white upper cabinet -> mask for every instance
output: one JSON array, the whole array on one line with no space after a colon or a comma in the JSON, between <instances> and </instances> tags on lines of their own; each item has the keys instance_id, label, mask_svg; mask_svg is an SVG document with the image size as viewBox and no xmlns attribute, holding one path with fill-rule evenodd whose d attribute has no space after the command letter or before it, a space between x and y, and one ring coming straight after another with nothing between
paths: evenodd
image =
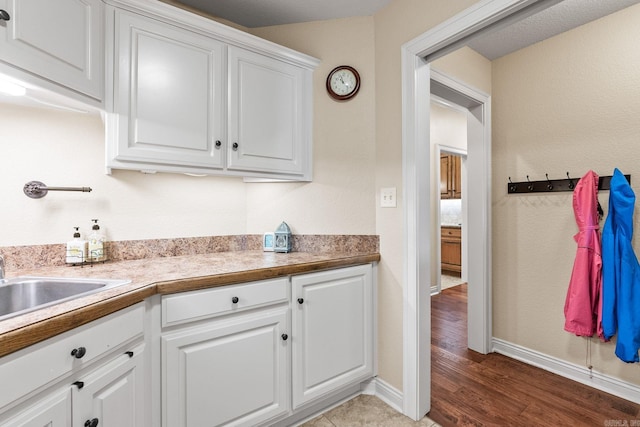
<instances>
[{"instance_id":1,"label":"white upper cabinet","mask_svg":"<svg viewBox=\"0 0 640 427\"><path fill-rule=\"evenodd\" d=\"M305 98L304 69L256 53L230 46L228 50L229 72L229 142L232 148L228 152L228 168L233 170L264 171L304 176L308 165L308 149L310 145L305 131L309 125L305 120Z\"/></svg>"},{"instance_id":2,"label":"white upper cabinet","mask_svg":"<svg viewBox=\"0 0 640 427\"><path fill-rule=\"evenodd\" d=\"M117 115L108 117L108 122L115 120L113 137L109 144L111 167L127 166L127 162L138 167L162 170L166 167L178 167L210 169L222 169L223 163L221 140L224 135L222 108L223 92L223 57L224 45L210 38L184 31L166 24L137 15L115 9L114 16L117 46L115 53L119 66L115 71L115 90L114 105Z\"/></svg>"},{"instance_id":3,"label":"white upper cabinet","mask_svg":"<svg viewBox=\"0 0 640 427\"><path fill-rule=\"evenodd\" d=\"M113 69L113 78L107 73L107 109L107 168L135 170L229 175L256 178L310 181L312 161L312 74L319 60L163 3L134 0L107 0L107 53L108 69Z\"/></svg>"},{"instance_id":4,"label":"white upper cabinet","mask_svg":"<svg viewBox=\"0 0 640 427\"><path fill-rule=\"evenodd\" d=\"M55 90L93 105L99 105L103 99L104 79L104 4L99 0L0 0L0 9L9 14L9 19L0 21L0 72Z\"/></svg>"}]
</instances>

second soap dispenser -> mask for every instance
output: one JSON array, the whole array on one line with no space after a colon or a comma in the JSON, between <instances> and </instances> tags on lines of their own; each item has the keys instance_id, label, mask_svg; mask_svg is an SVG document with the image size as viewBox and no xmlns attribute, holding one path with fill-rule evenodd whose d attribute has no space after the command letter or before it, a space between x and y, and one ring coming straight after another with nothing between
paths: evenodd
<instances>
[{"instance_id":1,"label":"second soap dispenser","mask_svg":"<svg viewBox=\"0 0 640 427\"><path fill-rule=\"evenodd\" d=\"M98 224L98 219L91 219L94 223L92 227L92 231L88 238L88 244L89 262L102 262L107 259L106 254L106 246L105 248L106 238L104 234L100 229L100 227Z\"/></svg>"}]
</instances>

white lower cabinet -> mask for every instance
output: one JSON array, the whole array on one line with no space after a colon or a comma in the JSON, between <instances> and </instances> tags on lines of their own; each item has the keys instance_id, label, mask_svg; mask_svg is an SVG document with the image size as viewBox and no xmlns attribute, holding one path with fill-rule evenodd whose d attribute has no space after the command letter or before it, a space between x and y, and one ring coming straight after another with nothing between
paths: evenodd
<instances>
[{"instance_id":1,"label":"white lower cabinet","mask_svg":"<svg viewBox=\"0 0 640 427\"><path fill-rule=\"evenodd\" d=\"M162 304L162 402L164 427L237 426L263 426L275 423L285 425L310 407L330 400L333 395L373 377L373 268L370 264L284 278L163 296Z\"/></svg>"},{"instance_id":2,"label":"white lower cabinet","mask_svg":"<svg viewBox=\"0 0 640 427\"><path fill-rule=\"evenodd\" d=\"M157 427L248 426L289 425L357 391L360 383L374 377L373 348L374 300L373 265L358 266L173 294L135 305L6 356L0 359L0 427ZM152 384L161 385L159 393L152 389Z\"/></svg>"},{"instance_id":3,"label":"white lower cabinet","mask_svg":"<svg viewBox=\"0 0 640 427\"><path fill-rule=\"evenodd\" d=\"M292 347L293 409L320 398L344 386L364 380L373 376L373 298L372 265L365 265L296 276L292 278L293 305Z\"/></svg>"},{"instance_id":4,"label":"white lower cabinet","mask_svg":"<svg viewBox=\"0 0 640 427\"><path fill-rule=\"evenodd\" d=\"M145 349L143 320L145 308L140 304L65 333L0 359L0 377L5 385L0 393L0 426L5 427L97 427L131 427L150 426L144 390L149 387L144 372Z\"/></svg>"},{"instance_id":5,"label":"white lower cabinet","mask_svg":"<svg viewBox=\"0 0 640 427\"><path fill-rule=\"evenodd\" d=\"M255 426L287 414L290 408L289 387L290 379L289 282L288 278L277 279L176 294L162 297L163 325L180 325L166 328L161 338L163 399L163 427L238 426Z\"/></svg>"},{"instance_id":6,"label":"white lower cabinet","mask_svg":"<svg viewBox=\"0 0 640 427\"><path fill-rule=\"evenodd\" d=\"M85 376L80 376L78 381L83 383L82 388L79 383L72 388L73 416L73 426L86 426L90 427L99 426L130 427L145 426L144 400L145 390L143 370L144 344L122 354L115 359Z\"/></svg>"},{"instance_id":7,"label":"white lower cabinet","mask_svg":"<svg viewBox=\"0 0 640 427\"><path fill-rule=\"evenodd\" d=\"M71 426L71 390L68 386L62 389L48 394L41 398L33 405L18 415L5 422L0 423L4 427L40 427L47 426L56 427Z\"/></svg>"},{"instance_id":8,"label":"white lower cabinet","mask_svg":"<svg viewBox=\"0 0 640 427\"><path fill-rule=\"evenodd\" d=\"M255 315L242 315L232 321L212 322L208 326L191 328L164 336L162 342L165 365L165 426L252 426L286 413L289 409L288 400L288 308L282 307Z\"/></svg>"}]
</instances>

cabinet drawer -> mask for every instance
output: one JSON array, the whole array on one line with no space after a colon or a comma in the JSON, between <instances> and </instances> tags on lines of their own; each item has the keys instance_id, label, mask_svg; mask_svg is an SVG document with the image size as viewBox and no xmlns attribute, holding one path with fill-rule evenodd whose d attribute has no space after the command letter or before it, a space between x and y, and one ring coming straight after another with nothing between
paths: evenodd
<instances>
[{"instance_id":1,"label":"cabinet drawer","mask_svg":"<svg viewBox=\"0 0 640 427\"><path fill-rule=\"evenodd\" d=\"M451 238L461 238L461 228L451 227L442 227L441 229L441 233L442 237Z\"/></svg>"},{"instance_id":2,"label":"cabinet drawer","mask_svg":"<svg viewBox=\"0 0 640 427\"><path fill-rule=\"evenodd\" d=\"M3 384L11 384L11 387L0 387L0 408L28 393L72 371L80 369L92 361L98 358L112 349L144 333L144 305L139 304L103 318L26 348L0 359L0 376ZM85 354L80 358L74 357L70 352L81 347L85 348Z\"/></svg>"},{"instance_id":3,"label":"cabinet drawer","mask_svg":"<svg viewBox=\"0 0 640 427\"><path fill-rule=\"evenodd\" d=\"M288 301L288 277L245 284L227 286L204 290L192 291L162 297L162 326L165 327L228 314L254 308Z\"/></svg>"}]
</instances>

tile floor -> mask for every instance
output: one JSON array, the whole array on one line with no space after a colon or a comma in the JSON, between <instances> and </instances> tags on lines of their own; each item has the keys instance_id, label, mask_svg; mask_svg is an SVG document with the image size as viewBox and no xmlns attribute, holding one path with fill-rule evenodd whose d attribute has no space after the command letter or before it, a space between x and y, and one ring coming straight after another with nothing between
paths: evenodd
<instances>
[{"instance_id":1,"label":"tile floor","mask_svg":"<svg viewBox=\"0 0 640 427\"><path fill-rule=\"evenodd\" d=\"M359 426L368 427L439 427L441 426L426 417L421 420L416 422L396 411L377 397L369 395L361 395L301 425L309 427L355 427Z\"/></svg>"},{"instance_id":2,"label":"tile floor","mask_svg":"<svg viewBox=\"0 0 640 427\"><path fill-rule=\"evenodd\" d=\"M442 273L444 274L441 274L441 288L442 290L455 286L465 282L459 276L455 276L446 274Z\"/></svg>"}]
</instances>

